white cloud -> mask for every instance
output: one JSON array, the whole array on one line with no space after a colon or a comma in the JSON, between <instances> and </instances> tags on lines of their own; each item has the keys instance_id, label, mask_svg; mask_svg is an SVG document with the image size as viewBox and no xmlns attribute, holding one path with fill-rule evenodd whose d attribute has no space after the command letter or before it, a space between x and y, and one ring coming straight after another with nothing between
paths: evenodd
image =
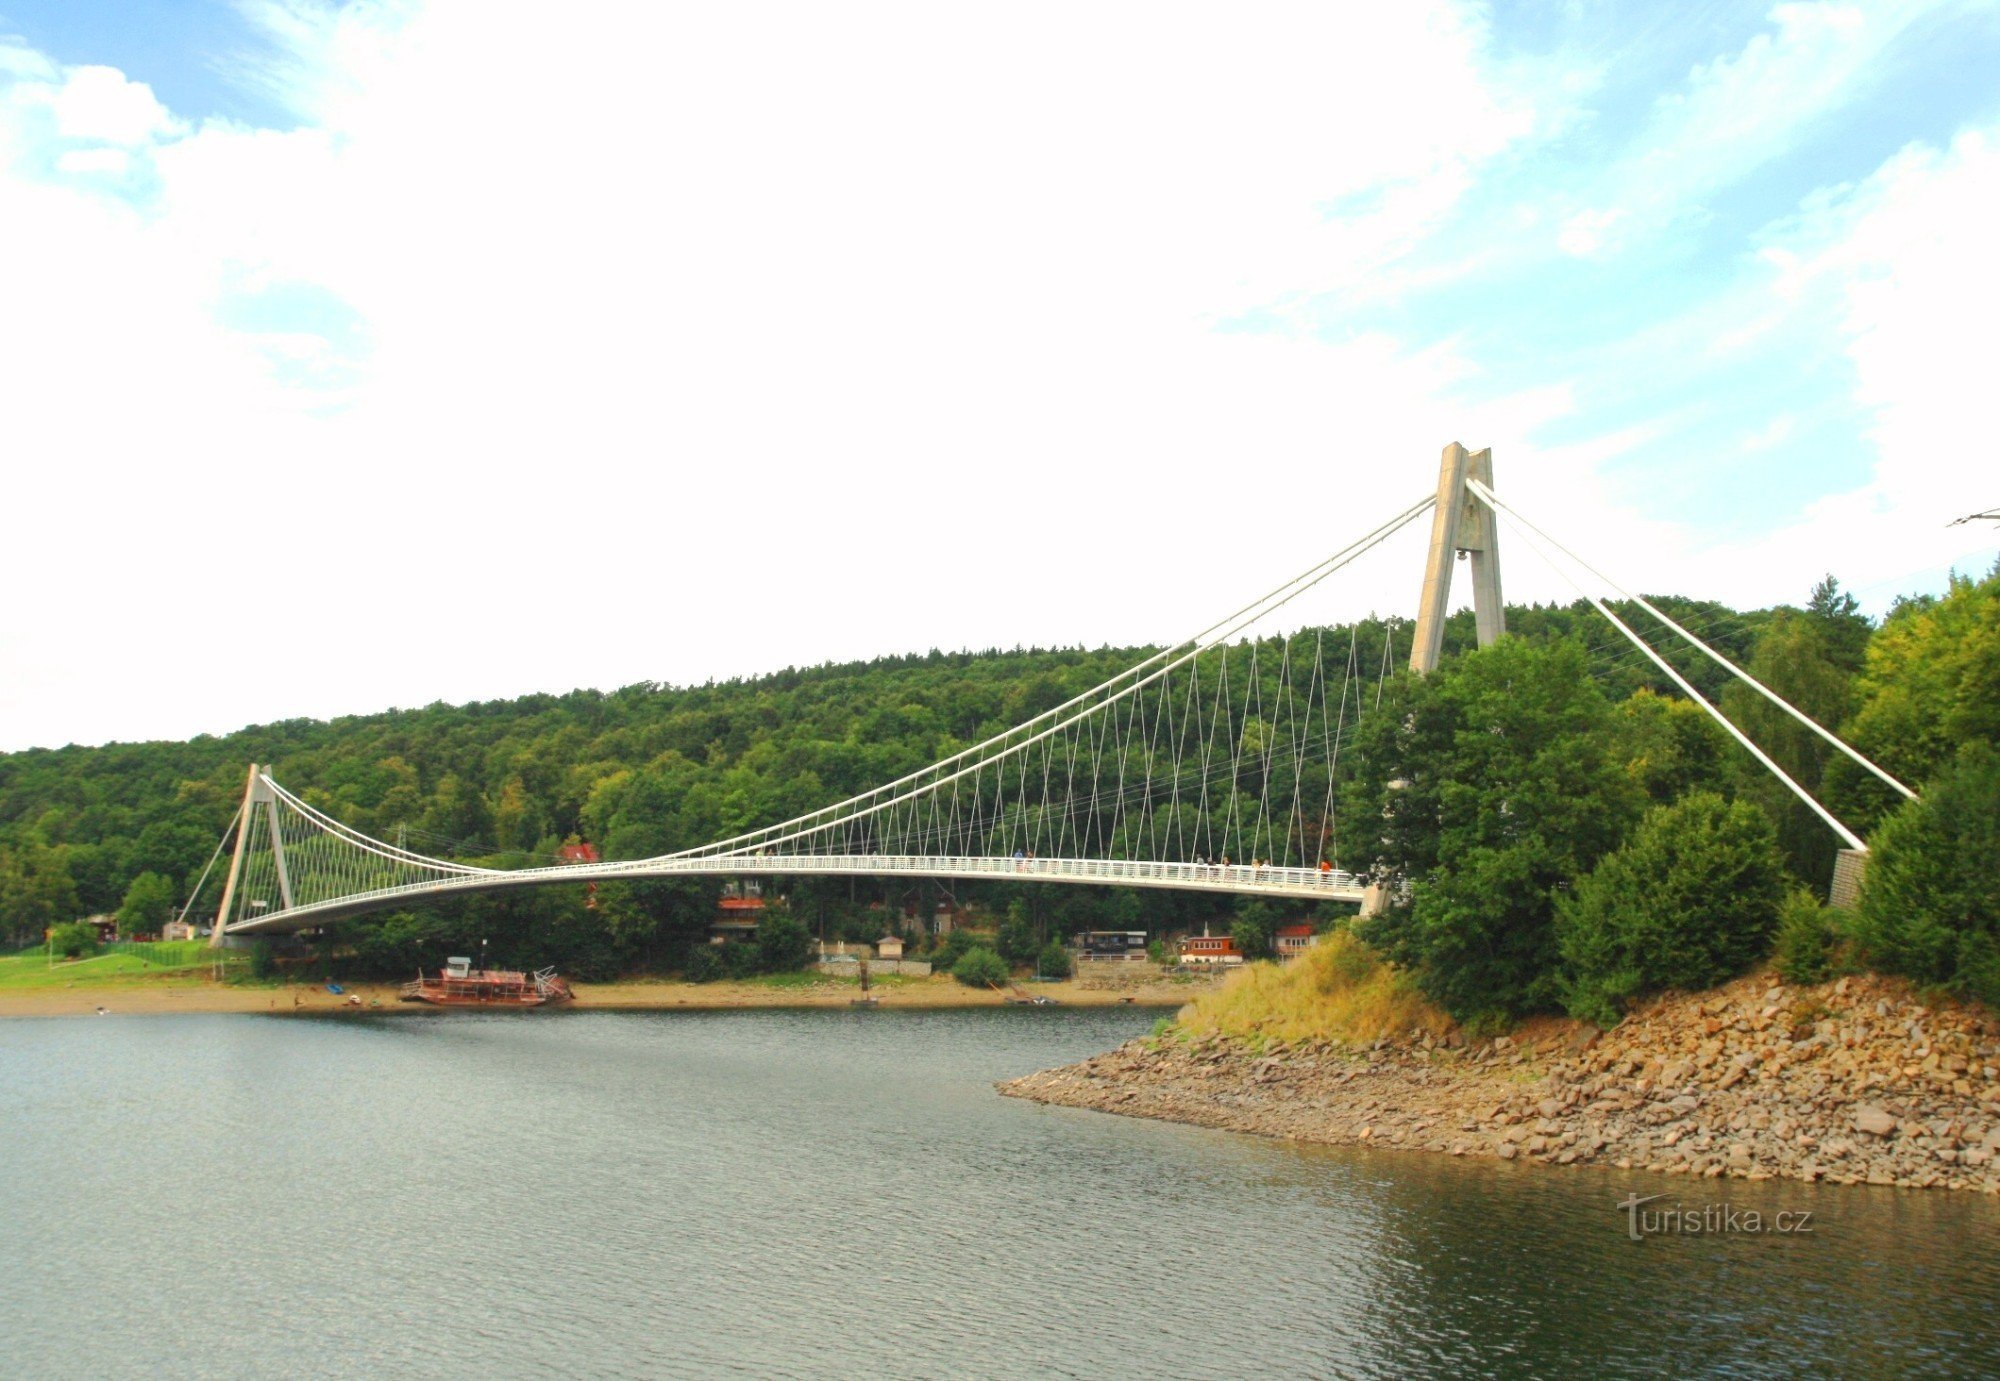
<instances>
[{"instance_id":1,"label":"white cloud","mask_svg":"<svg viewBox=\"0 0 2000 1381\"><path fill-rule=\"evenodd\" d=\"M1774 512L1756 515L1714 515L1727 537L1708 536L1700 523L1661 524L1633 511L1677 482L1671 468L1654 468L1635 492L1609 492L1594 475L1600 463L1652 438L1628 435L1575 463L1530 472L1515 488L1529 509L1627 587L1696 593L1740 605L1800 601L1811 581L1830 568L1877 613L1896 595L1939 581L1945 569L1989 566L1996 543L1988 530L1946 527L1953 518L1991 504L2000 491L1981 441L1992 425L1988 323L2000 314L2000 271L1987 241L2000 209L2000 124L1964 131L1945 149L1913 143L1857 184L1821 192L1795 218L1768 231L1754 279L1658 328L1651 342L1621 350L1618 367L1685 354L1710 333L1714 358L1747 360L1746 350L1798 352L1798 367L1827 345L1846 361L1851 397L1828 397L1825 406L1836 414L1856 403L1869 420L1866 441L1872 460L1864 483L1838 489L1812 483L1811 470L1788 460L1786 473L1801 475L1797 491ZM1816 420L1787 412L1734 443L1743 465L1775 464L1769 453ZM1756 315L1758 324L1731 337L1713 336L1717 322ZM1833 340L1813 341L1823 322ZM1672 434L1664 417L1652 436ZM1612 513L1617 535L1601 532Z\"/></svg>"},{"instance_id":2,"label":"white cloud","mask_svg":"<svg viewBox=\"0 0 2000 1381\"><path fill-rule=\"evenodd\" d=\"M1861 101L1891 47L1926 17L1954 7L1955 0L1872 0L1869 4L1780 3L1768 13L1769 29L1755 34L1738 50L1693 67L1683 85L1659 98L1645 127L1627 152L1584 197L1590 203L1564 221L1558 246L1567 254L1592 256L1635 236L1662 231L1676 218L1693 213L1707 195L1740 182L1798 147L1829 114Z\"/></svg>"},{"instance_id":3,"label":"white cloud","mask_svg":"<svg viewBox=\"0 0 2000 1381\"><path fill-rule=\"evenodd\" d=\"M1307 5L1216 24L1147 7L572 7L554 27L525 12L442 0L426 6L261 6L290 49L265 76L307 120L292 132L177 123L121 85L20 59L0 133L43 160L0 181L0 221L26 229L8 248L40 269L0 325L0 365L25 402L9 422L9 449L32 458L25 498L57 521L0 556L0 575L19 585L59 569L68 596L20 612L0 645L0 730L9 744L226 729L242 721L652 678L684 680L921 646L1174 637L1309 562L1426 488L1461 360L1366 333L1338 345L1218 333L1215 323L1298 284L1359 277L1447 212L1480 167L1534 127L1533 106L1491 78L1476 13L1446 5L1387 7L1360 26ZM22 112L72 102L69 130L118 143L152 173L137 201L58 161L73 143ZM1407 562L1345 588L1350 612L1408 604Z\"/></svg>"},{"instance_id":4,"label":"white cloud","mask_svg":"<svg viewBox=\"0 0 2000 1381\"><path fill-rule=\"evenodd\" d=\"M175 134L180 126L154 96L148 84L129 81L116 69L100 66L83 66L70 69L61 85L52 91L49 102L56 118L58 134L67 139L100 140L128 147Z\"/></svg>"},{"instance_id":5,"label":"white cloud","mask_svg":"<svg viewBox=\"0 0 2000 1381\"><path fill-rule=\"evenodd\" d=\"M126 150L119 148L97 147L93 148L67 150L57 155L56 166L60 172L73 176L84 176L98 173L120 178L130 170L131 160Z\"/></svg>"},{"instance_id":6,"label":"white cloud","mask_svg":"<svg viewBox=\"0 0 2000 1381\"><path fill-rule=\"evenodd\" d=\"M0 745L226 730L246 721L659 678L684 681L921 647L1173 638L1289 575L1429 489L1444 440L1496 447L1501 488L1566 536L1581 531L1630 583L1744 600L1791 597L1821 568L1826 537L1864 554L1889 512L1905 555L1945 478L1946 438L1974 435L1967 321L1995 306L1978 228L1991 220L1991 137L1907 153L1862 186L1830 193L1770 243L1770 269L1725 311L1696 312L1618 367L1660 368L1695 350L1748 349L1803 313L1841 322L1883 457L1874 482L1768 542L1720 548L1692 527L1632 513L1603 478L1609 461L1682 420L1598 417L1579 379L1486 399L1493 366L1463 345L1337 323L1327 337L1238 334L1220 324L1321 291L1350 304L1467 272L1465 258L1410 268L1409 252L1574 111L1580 81L1494 66L1477 9L1380 6L1362 23L1309 6L1221 24L1147 7L570 7L559 23L470 0L334 6L273 1L253 8L285 46L262 78L303 120L287 132L176 119L144 89L0 44L0 217L13 263L0 339L22 531L0 554L0 580L57 596L20 601L0 630ZM1850 29L1784 9L1768 46L1703 68L1654 144L1693 147L1711 108L1779 126L1745 141L1779 149L1805 117L1771 93L1826 92L1794 55L1862 52ZM1305 618L1408 610L1421 569L1421 530L1326 587ZM1496 236L1572 234L1571 254L1612 249L1626 222L1550 206ZM1522 553L1508 555L1511 597L1568 597ZM1559 419L1595 437L1560 448L1532 440Z\"/></svg>"},{"instance_id":7,"label":"white cloud","mask_svg":"<svg viewBox=\"0 0 2000 1381\"><path fill-rule=\"evenodd\" d=\"M2000 489L1982 442L1993 426L1990 323L2000 312L2000 271L1991 248L1991 227L2000 216L2000 124L1962 132L1945 150L1918 144L1902 150L1859 187L1818 200L1768 256L1789 294L1829 293L1839 309L1859 400L1873 415L1870 437L1878 459L1868 485L1814 503L1804 523L1773 538L1778 547L1804 558L1815 548L1838 551L1853 565L1857 585L1896 575L1913 557L1932 565L1978 550L1980 533L1945 533L1949 520L1989 504Z\"/></svg>"}]
</instances>

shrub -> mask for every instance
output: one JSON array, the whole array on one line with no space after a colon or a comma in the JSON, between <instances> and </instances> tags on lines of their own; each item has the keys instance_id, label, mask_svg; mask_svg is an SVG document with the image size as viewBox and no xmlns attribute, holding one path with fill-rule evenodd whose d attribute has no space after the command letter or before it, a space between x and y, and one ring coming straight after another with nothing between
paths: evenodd
<instances>
[{"instance_id":1,"label":"shrub","mask_svg":"<svg viewBox=\"0 0 2000 1381\"><path fill-rule=\"evenodd\" d=\"M2000 846L2000 752L1985 742L1965 745L1952 765L1929 784L1920 799L1905 802L1875 833L1861 898L1858 934L1871 959L1882 969L1953 990L2000 1007L2000 872L1992 863Z\"/></svg>"},{"instance_id":2,"label":"shrub","mask_svg":"<svg viewBox=\"0 0 2000 1381\"><path fill-rule=\"evenodd\" d=\"M1288 964L1254 963L1236 971L1218 991L1201 996L1181 1012L1177 1025L1194 1036L1215 1033L1241 1038L1259 1036L1289 1040L1336 1039L1355 1043L1421 1030L1443 1037L1452 1025L1445 1013L1425 999L1412 975L1390 964L1350 931L1333 932Z\"/></svg>"},{"instance_id":3,"label":"shrub","mask_svg":"<svg viewBox=\"0 0 2000 1381\"><path fill-rule=\"evenodd\" d=\"M1279 910L1273 904L1259 899L1252 899L1239 904L1229 931L1238 951L1248 960L1270 958L1272 953L1272 938L1279 920Z\"/></svg>"},{"instance_id":4,"label":"shrub","mask_svg":"<svg viewBox=\"0 0 2000 1381\"><path fill-rule=\"evenodd\" d=\"M765 972L790 972L804 969L812 963L815 949L811 935L802 921L785 911L773 911L765 916L760 924L756 942L758 965Z\"/></svg>"},{"instance_id":5,"label":"shrub","mask_svg":"<svg viewBox=\"0 0 2000 1381\"><path fill-rule=\"evenodd\" d=\"M1007 916L998 929L995 939L995 950L1011 964L1024 965L1034 961L1039 949L1034 927L1028 917L1024 906L1018 900L1009 906Z\"/></svg>"},{"instance_id":6,"label":"shrub","mask_svg":"<svg viewBox=\"0 0 2000 1381\"><path fill-rule=\"evenodd\" d=\"M989 947L987 937L978 932L961 928L951 931L938 946L932 961L937 970L951 970L966 953L977 947Z\"/></svg>"},{"instance_id":7,"label":"shrub","mask_svg":"<svg viewBox=\"0 0 2000 1381\"><path fill-rule=\"evenodd\" d=\"M1625 844L1608 855L1558 905L1555 936L1566 967L1562 983L1565 1004L1573 1016L1609 1027L1622 1019L1625 1002L1645 992L1670 987L1700 990L1733 976L1765 955L1784 889L1775 828L1765 813L1747 801L1728 803L1712 792L1692 792L1674 805L1649 809Z\"/></svg>"},{"instance_id":8,"label":"shrub","mask_svg":"<svg viewBox=\"0 0 2000 1381\"><path fill-rule=\"evenodd\" d=\"M1787 983L1807 985L1825 982L1840 969L1839 948L1848 927L1846 913L1822 905L1813 894L1803 889L1792 889L1779 909L1773 955L1774 966Z\"/></svg>"},{"instance_id":9,"label":"shrub","mask_svg":"<svg viewBox=\"0 0 2000 1381\"><path fill-rule=\"evenodd\" d=\"M1394 962L1413 971L1425 994L1463 1022L1485 1019L1494 1030L1504 1030L1514 1017L1552 1006L1557 997L1555 973L1559 961L1550 915L1550 898L1559 883L1561 863L1532 837L1503 849L1475 848L1421 882L1410 901L1361 922L1359 935Z\"/></svg>"},{"instance_id":10,"label":"shrub","mask_svg":"<svg viewBox=\"0 0 2000 1381\"><path fill-rule=\"evenodd\" d=\"M257 980L266 980L271 978L278 972L274 947L270 940L261 938L254 941L250 947L249 964L250 977Z\"/></svg>"},{"instance_id":11,"label":"shrub","mask_svg":"<svg viewBox=\"0 0 2000 1381\"><path fill-rule=\"evenodd\" d=\"M50 933L50 943L55 953L67 958L75 958L96 954L98 947L98 937L96 929L86 922L70 922L54 926Z\"/></svg>"},{"instance_id":12,"label":"shrub","mask_svg":"<svg viewBox=\"0 0 2000 1381\"><path fill-rule=\"evenodd\" d=\"M1052 940L1039 951L1036 961L1037 969L1042 976L1052 978L1068 978L1073 971L1073 964L1068 951L1059 941Z\"/></svg>"},{"instance_id":13,"label":"shrub","mask_svg":"<svg viewBox=\"0 0 2000 1381\"><path fill-rule=\"evenodd\" d=\"M760 971L760 955L758 947L753 943L739 941L711 947L719 951L720 970L723 976L732 979L741 979L753 976Z\"/></svg>"},{"instance_id":14,"label":"shrub","mask_svg":"<svg viewBox=\"0 0 2000 1381\"><path fill-rule=\"evenodd\" d=\"M967 950L951 968L951 974L960 984L970 987L979 987L1005 982L1009 976L1009 970L1004 960L991 949L976 947Z\"/></svg>"},{"instance_id":15,"label":"shrub","mask_svg":"<svg viewBox=\"0 0 2000 1381\"><path fill-rule=\"evenodd\" d=\"M148 871L138 875L129 886L117 914L118 931L121 937L128 938L141 934L158 932L173 913L173 885L169 879L159 873Z\"/></svg>"},{"instance_id":16,"label":"shrub","mask_svg":"<svg viewBox=\"0 0 2000 1381\"><path fill-rule=\"evenodd\" d=\"M722 972L722 962L715 946L705 943L699 943L690 948L683 966L683 978L690 983L707 983L719 978Z\"/></svg>"}]
</instances>

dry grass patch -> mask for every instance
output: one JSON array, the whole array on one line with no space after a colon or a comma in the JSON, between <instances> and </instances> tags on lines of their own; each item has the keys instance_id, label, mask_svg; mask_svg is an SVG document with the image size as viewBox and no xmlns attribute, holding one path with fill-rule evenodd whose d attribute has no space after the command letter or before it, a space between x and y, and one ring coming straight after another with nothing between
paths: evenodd
<instances>
[{"instance_id":1,"label":"dry grass patch","mask_svg":"<svg viewBox=\"0 0 2000 1381\"><path fill-rule=\"evenodd\" d=\"M1179 1013L1178 1026L1193 1036L1217 1034L1239 1039L1334 1040L1353 1043L1424 1032L1441 1038L1453 1027L1449 1017L1420 994L1413 980L1349 932L1337 930L1286 964L1260 963L1241 968L1216 992L1198 998Z\"/></svg>"}]
</instances>

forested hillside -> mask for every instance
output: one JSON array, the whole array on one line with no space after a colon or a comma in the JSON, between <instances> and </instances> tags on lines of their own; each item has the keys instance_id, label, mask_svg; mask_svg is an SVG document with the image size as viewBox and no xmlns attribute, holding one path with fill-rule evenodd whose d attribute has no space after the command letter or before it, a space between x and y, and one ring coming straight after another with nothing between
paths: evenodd
<instances>
[{"instance_id":1,"label":"forested hillside","mask_svg":"<svg viewBox=\"0 0 2000 1381\"><path fill-rule=\"evenodd\" d=\"M1146 648L911 655L688 688L651 685L266 725L193 741L37 750L0 756L0 921L17 941L78 913L118 911L139 878L160 893L183 898L234 812L247 763L257 761L310 803L369 833L435 854L514 866L544 859L571 836L596 842L608 858L645 857L784 818L890 780L1061 702L1132 663ZM1939 667L1938 645L1967 641L1993 600L1994 580L1902 605L1877 633L1829 579L1803 608L1740 612L1712 604L1661 598L1664 608L1829 724L1849 724L1896 768L1922 779L1968 734L1989 733L1979 651L1958 651L1957 681ZM1576 724L1523 722L1528 736L1610 725L1616 732L1590 750L1633 800L1669 800L1698 785L1753 802L1770 817L1794 874L1823 886L1833 838L1691 707L1660 696L1668 682L1587 606L1511 608L1509 625L1521 648L1567 649L1534 674L1587 685L1595 709ZM595 904L553 893L466 901L436 913L404 914L349 926L348 940L400 966L420 939L482 928L512 938L522 961L545 956L596 967L674 964L709 912L713 889L655 884L606 888ZM1671 659L1812 787L1822 785L1869 823L1890 804L1870 783L1829 764L1821 744L1736 687L1714 663L1683 647ZM1206 919L1216 904L1205 899L1089 892L1055 898L1027 888L1043 924L1101 920L1160 925ZM1357 627L1302 631L1291 640L1350 644L1370 678L1407 660L1408 628L1372 620ZM1351 791L1362 809L1411 678L1391 675L1383 712L1358 725ZM793 888L793 903L843 928L863 902L902 899L842 885ZM1469 613L1448 627L1447 656L1462 660L1474 640ZM1624 816L1616 806L1594 816L1614 837Z\"/></svg>"}]
</instances>

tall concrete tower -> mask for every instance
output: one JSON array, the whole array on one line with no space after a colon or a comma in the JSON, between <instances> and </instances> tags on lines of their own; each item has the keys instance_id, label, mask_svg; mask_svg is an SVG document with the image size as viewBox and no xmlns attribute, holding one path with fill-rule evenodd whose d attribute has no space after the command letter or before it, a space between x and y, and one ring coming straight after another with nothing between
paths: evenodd
<instances>
[{"instance_id":1,"label":"tall concrete tower","mask_svg":"<svg viewBox=\"0 0 2000 1381\"><path fill-rule=\"evenodd\" d=\"M1455 441L1443 449L1430 546L1420 600L1410 667L1420 675L1433 670L1438 662L1444 625L1449 606L1452 571L1457 556L1469 556L1478 642L1487 647L1505 632L1495 517L1492 511L1465 487L1468 478L1492 488L1491 448L1472 454Z\"/></svg>"}]
</instances>

